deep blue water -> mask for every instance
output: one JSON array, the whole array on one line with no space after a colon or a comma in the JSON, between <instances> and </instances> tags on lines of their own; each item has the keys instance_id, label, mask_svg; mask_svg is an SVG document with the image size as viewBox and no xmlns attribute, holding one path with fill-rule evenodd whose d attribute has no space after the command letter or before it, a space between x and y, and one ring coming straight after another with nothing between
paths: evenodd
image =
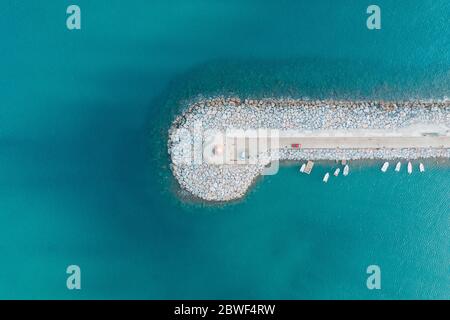
<instances>
[{"instance_id":1,"label":"deep blue water","mask_svg":"<svg viewBox=\"0 0 450 320\"><path fill-rule=\"evenodd\" d=\"M450 298L450 250L449 161L426 161L426 174L380 173L378 162L356 162L347 178L332 179L325 186L320 179L333 163L320 163L309 177L297 174L298 165L284 166L277 175L261 178L246 198L236 203L217 207L184 201L167 165L166 136L170 121L186 101L199 95L236 94L242 97L283 96L329 98L442 98L450 95L450 4L447 0L398 1L376 0L382 11L382 30L370 32L365 26L367 1L211 1L96 1L76 0L82 11L82 30L68 31L65 25L67 1L5 1L0 6L0 277L0 298L194 298L338 298L377 299ZM66 290L66 266L77 263L82 269L82 290ZM382 290L371 291L366 288L366 268L373 263L382 269Z\"/></svg>"}]
</instances>

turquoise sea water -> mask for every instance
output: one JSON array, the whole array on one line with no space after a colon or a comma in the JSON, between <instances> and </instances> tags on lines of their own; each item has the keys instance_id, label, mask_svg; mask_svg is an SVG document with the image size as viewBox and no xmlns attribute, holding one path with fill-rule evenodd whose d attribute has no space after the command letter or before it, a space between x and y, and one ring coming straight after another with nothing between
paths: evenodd
<instances>
[{"instance_id":1,"label":"turquoise sea water","mask_svg":"<svg viewBox=\"0 0 450 320\"><path fill-rule=\"evenodd\" d=\"M321 177L334 163L321 162L310 176L298 175L298 165L285 165L276 176L262 177L244 200L229 205L213 206L179 200L184 196L170 174L166 148L167 129L174 114L180 111L183 102L201 95L236 94L242 97L283 96L322 98L442 98L450 95L450 4L447 0L398 1L376 0L382 11L382 31L368 31L365 24L368 1L241 1L99 1L74 0L82 9L82 31L68 31L65 26L66 8L73 1L6 1L0 7L0 298L142 298L159 299L178 298L371 299L450 298L450 258L450 167L448 161L425 161L427 173L408 176L406 172L380 174L380 162L357 162L351 164L351 175L322 184ZM374 263L382 267L382 290L369 291L366 287L366 267ZM66 290L66 266L77 263L82 269L82 290Z\"/></svg>"}]
</instances>

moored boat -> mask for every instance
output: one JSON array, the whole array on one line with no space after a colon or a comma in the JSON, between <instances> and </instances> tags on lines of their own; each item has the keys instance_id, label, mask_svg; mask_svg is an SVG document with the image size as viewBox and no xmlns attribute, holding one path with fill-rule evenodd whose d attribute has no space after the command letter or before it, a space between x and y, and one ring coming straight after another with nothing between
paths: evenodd
<instances>
[{"instance_id":1,"label":"moored boat","mask_svg":"<svg viewBox=\"0 0 450 320\"><path fill-rule=\"evenodd\" d=\"M408 162L408 171L407 169L409 175L410 174L411 174L413 169L412 166L411 162Z\"/></svg>"},{"instance_id":2,"label":"moored boat","mask_svg":"<svg viewBox=\"0 0 450 320\"><path fill-rule=\"evenodd\" d=\"M329 174L328 172L327 172L324 177L323 180L323 182L327 183L330 175Z\"/></svg>"},{"instance_id":3,"label":"moored boat","mask_svg":"<svg viewBox=\"0 0 450 320\"><path fill-rule=\"evenodd\" d=\"M419 167L420 172L424 172L425 170L423 163L421 163L420 162Z\"/></svg>"},{"instance_id":4,"label":"moored boat","mask_svg":"<svg viewBox=\"0 0 450 320\"><path fill-rule=\"evenodd\" d=\"M305 169L306 165L304 162L300 168L300 172L303 173Z\"/></svg>"},{"instance_id":5,"label":"moored boat","mask_svg":"<svg viewBox=\"0 0 450 320\"><path fill-rule=\"evenodd\" d=\"M399 162L396 164L395 171L398 172L399 172L401 168L401 162Z\"/></svg>"},{"instance_id":6,"label":"moored boat","mask_svg":"<svg viewBox=\"0 0 450 320\"><path fill-rule=\"evenodd\" d=\"M389 162L385 162L382 167L381 170L382 172L386 172L389 166Z\"/></svg>"},{"instance_id":7,"label":"moored boat","mask_svg":"<svg viewBox=\"0 0 450 320\"><path fill-rule=\"evenodd\" d=\"M346 164L343 170L343 175L346 176L349 174L349 166L347 165Z\"/></svg>"}]
</instances>

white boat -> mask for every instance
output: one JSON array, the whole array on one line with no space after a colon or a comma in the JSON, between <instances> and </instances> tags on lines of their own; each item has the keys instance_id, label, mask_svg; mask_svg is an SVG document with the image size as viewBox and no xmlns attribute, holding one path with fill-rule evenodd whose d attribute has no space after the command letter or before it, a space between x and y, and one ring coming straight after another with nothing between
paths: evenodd
<instances>
[{"instance_id":1,"label":"white boat","mask_svg":"<svg viewBox=\"0 0 450 320\"><path fill-rule=\"evenodd\" d=\"M340 168L337 168L334 173L334 176L338 177L336 176L338 176L340 172Z\"/></svg>"},{"instance_id":2,"label":"white boat","mask_svg":"<svg viewBox=\"0 0 450 320\"><path fill-rule=\"evenodd\" d=\"M389 166L389 162L385 162L382 167L381 170L382 172L386 172Z\"/></svg>"},{"instance_id":3,"label":"white boat","mask_svg":"<svg viewBox=\"0 0 450 320\"><path fill-rule=\"evenodd\" d=\"M407 168L408 174L411 174L413 169L412 166L411 162L408 162L408 170Z\"/></svg>"},{"instance_id":4,"label":"white boat","mask_svg":"<svg viewBox=\"0 0 450 320\"><path fill-rule=\"evenodd\" d=\"M307 165L303 163L300 169L300 172L303 173L306 166Z\"/></svg>"},{"instance_id":5,"label":"white boat","mask_svg":"<svg viewBox=\"0 0 450 320\"><path fill-rule=\"evenodd\" d=\"M399 162L396 164L395 171L398 172L399 172L401 167L401 162Z\"/></svg>"},{"instance_id":6,"label":"white boat","mask_svg":"<svg viewBox=\"0 0 450 320\"><path fill-rule=\"evenodd\" d=\"M323 182L327 183L330 175L329 174L328 172L327 172L324 177L323 180Z\"/></svg>"},{"instance_id":7,"label":"white boat","mask_svg":"<svg viewBox=\"0 0 450 320\"><path fill-rule=\"evenodd\" d=\"M346 164L343 170L343 175L346 176L349 174L349 166L347 165Z\"/></svg>"},{"instance_id":8,"label":"white boat","mask_svg":"<svg viewBox=\"0 0 450 320\"><path fill-rule=\"evenodd\" d=\"M423 163L421 163L420 162L419 167L420 172L424 172L425 170Z\"/></svg>"}]
</instances>

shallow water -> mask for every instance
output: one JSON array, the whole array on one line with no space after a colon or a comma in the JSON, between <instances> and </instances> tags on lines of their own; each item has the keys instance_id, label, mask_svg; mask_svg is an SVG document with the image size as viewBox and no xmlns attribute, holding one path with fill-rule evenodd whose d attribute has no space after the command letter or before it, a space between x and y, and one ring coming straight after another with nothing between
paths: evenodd
<instances>
[{"instance_id":1,"label":"shallow water","mask_svg":"<svg viewBox=\"0 0 450 320\"><path fill-rule=\"evenodd\" d=\"M214 206L182 201L168 166L166 143L168 125L185 101L202 95L235 94L242 97L283 96L329 98L442 98L449 95L450 46L448 20L450 9L449 1L377 1L382 9L382 31L368 31L365 26L365 5L358 1L315 1L253 1L127 1L76 1L82 10L82 31L68 31L65 27L65 10L70 2L23 3L8 0L1 5L0 27L3 44L0 56L0 298L358 298L449 298L449 164L426 161L426 173L408 176L405 170L381 174L379 162L352 162L349 177L331 177L327 185L322 183L323 172L330 171L334 163L325 162L315 167L312 176L298 175L298 165L284 166L277 175L260 179L245 199L229 205ZM66 290L66 266L77 263L82 269L82 291ZM366 290L366 269L369 264L378 264L382 271L382 290Z\"/></svg>"}]
</instances>

